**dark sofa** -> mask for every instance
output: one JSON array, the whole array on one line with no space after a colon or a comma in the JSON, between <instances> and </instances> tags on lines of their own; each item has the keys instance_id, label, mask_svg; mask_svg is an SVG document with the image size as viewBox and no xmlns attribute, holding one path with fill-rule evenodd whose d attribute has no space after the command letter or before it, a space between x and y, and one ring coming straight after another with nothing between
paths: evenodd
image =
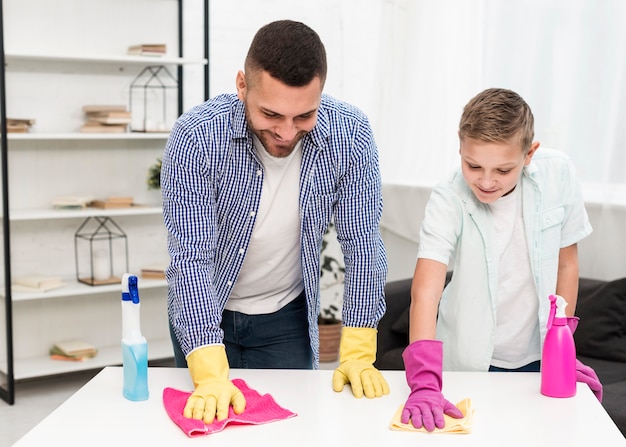
<instances>
[{"instance_id":1,"label":"dark sofa","mask_svg":"<svg viewBox=\"0 0 626 447\"><path fill-rule=\"evenodd\" d=\"M626 438L626 278L610 281L604 281L581 278L579 282L579 293L576 314L581 319L574 335L578 359L595 370L603 386L603 400L602 405ZM404 365L401 355L408 342L409 312L411 279L388 282L385 288L387 307L387 311L378 326L378 339L376 367L382 370L404 370Z\"/></svg>"}]
</instances>

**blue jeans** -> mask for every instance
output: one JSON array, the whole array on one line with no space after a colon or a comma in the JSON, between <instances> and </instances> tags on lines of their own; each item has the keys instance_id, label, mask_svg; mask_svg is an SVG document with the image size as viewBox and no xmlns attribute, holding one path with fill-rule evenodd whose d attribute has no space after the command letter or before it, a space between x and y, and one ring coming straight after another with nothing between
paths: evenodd
<instances>
[{"instance_id":1,"label":"blue jeans","mask_svg":"<svg viewBox=\"0 0 626 447\"><path fill-rule=\"evenodd\" d=\"M300 296L281 309L273 313L267 314L250 315L226 310L223 313L221 327L224 332L224 342L230 368L271 369L313 369L313 358L309 340L306 298L303 292ZM172 339L177 367L187 367L186 361L183 353L170 325L170 334Z\"/></svg>"},{"instance_id":2,"label":"blue jeans","mask_svg":"<svg viewBox=\"0 0 626 447\"><path fill-rule=\"evenodd\" d=\"M490 372L540 372L540 361L536 361L519 368L514 369L510 369L502 368L491 365L489 369Z\"/></svg>"}]
</instances>

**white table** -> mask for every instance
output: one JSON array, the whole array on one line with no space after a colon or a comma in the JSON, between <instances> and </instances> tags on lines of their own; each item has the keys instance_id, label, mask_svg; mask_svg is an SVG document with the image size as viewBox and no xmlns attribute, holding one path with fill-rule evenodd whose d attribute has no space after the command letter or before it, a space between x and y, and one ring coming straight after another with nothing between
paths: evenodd
<instances>
[{"instance_id":1,"label":"white table","mask_svg":"<svg viewBox=\"0 0 626 447\"><path fill-rule=\"evenodd\" d=\"M548 398L540 394L540 373L472 373L444 372L444 394L453 403L469 396L475 409L472 434L463 435L412 433L389 430L389 424L398 406L403 404L409 393L402 371L384 371L392 391L388 396L375 399L355 399L347 386L342 393L333 392L331 384L332 371L258 370L231 370L231 378L241 378L262 394L271 393L279 405L299 414L293 418L258 426L227 426L222 432L190 439L169 419L162 406L162 391L166 386L190 391L192 386L187 369L149 368L150 399L143 402L126 401L122 395L122 368L107 367L16 443L15 447L52 445L75 446L166 446L201 445L242 447L253 446L378 446L382 447L477 446L499 445L532 447L547 446L626 446L626 440L585 384L578 384L577 396L567 399Z\"/></svg>"}]
</instances>

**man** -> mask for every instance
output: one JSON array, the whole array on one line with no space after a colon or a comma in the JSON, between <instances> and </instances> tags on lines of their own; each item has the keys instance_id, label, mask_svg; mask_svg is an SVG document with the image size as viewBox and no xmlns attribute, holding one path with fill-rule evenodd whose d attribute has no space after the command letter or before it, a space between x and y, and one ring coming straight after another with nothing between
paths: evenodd
<instances>
[{"instance_id":1,"label":"man","mask_svg":"<svg viewBox=\"0 0 626 447\"><path fill-rule=\"evenodd\" d=\"M355 396L377 397L389 393L387 382L373 366L376 352L376 327L385 310L383 290L387 272L386 257L378 227L382 209L381 184L376 146L368 120L359 109L322 94L326 75L326 52L317 34L303 23L284 20L267 24L256 33L246 58L244 71L236 76L237 94L217 96L182 115L174 126L164 153L161 182L171 264L168 269L168 310L177 366L188 366L196 389L185 406L185 416L210 422L226 418L230 404L238 414L246 407L242 393L228 380L229 368L310 368L318 366L318 335L320 252L323 234L332 217L344 255L346 268L340 364L333 376L333 387L337 392L349 383Z\"/></svg>"}]
</instances>

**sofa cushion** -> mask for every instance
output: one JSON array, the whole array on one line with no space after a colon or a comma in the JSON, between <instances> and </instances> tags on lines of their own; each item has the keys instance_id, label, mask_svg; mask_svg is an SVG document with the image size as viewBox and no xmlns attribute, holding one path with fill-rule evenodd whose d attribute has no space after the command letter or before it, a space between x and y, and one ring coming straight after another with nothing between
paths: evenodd
<instances>
[{"instance_id":1,"label":"sofa cushion","mask_svg":"<svg viewBox=\"0 0 626 447\"><path fill-rule=\"evenodd\" d=\"M396 333L404 336L405 334L408 338L409 331L410 319L410 308L406 307L393 323L391 327L391 330ZM446 275L445 284L446 285L450 282L452 275L453 271L448 271ZM407 293L410 298L410 292L411 280L407 281L408 289Z\"/></svg>"},{"instance_id":2,"label":"sofa cushion","mask_svg":"<svg viewBox=\"0 0 626 447\"><path fill-rule=\"evenodd\" d=\"M410 309L406 308L398 317L392 325L391 330L399 334L408 336L409 332L410 314Z\"/></svg>"},{"instance_id":3,"label":"sofa cushion","mask_svg":"<svg viewBox=\"0 0 626 447\"><path fill-rule=\"evenodd\" d=\"M404 364L402 354L405 348L403 347L398 347L390 350L384 353L377 358L377 363L375 366L380 370L404 370Z\"/></svg>"},{"instance_id":4,"label":"sofa cushion","mask_svg":"<svg viewBox=\"0 0 626 447\"><path fill-rule=\"evenodd\" d=\"M579 294L576 309L576 315L581 318L574 336L578 354L589 357L626 362L626 277L616 280L610 281L598 286L587 294Z\"/></svg>"}]
</instances>

